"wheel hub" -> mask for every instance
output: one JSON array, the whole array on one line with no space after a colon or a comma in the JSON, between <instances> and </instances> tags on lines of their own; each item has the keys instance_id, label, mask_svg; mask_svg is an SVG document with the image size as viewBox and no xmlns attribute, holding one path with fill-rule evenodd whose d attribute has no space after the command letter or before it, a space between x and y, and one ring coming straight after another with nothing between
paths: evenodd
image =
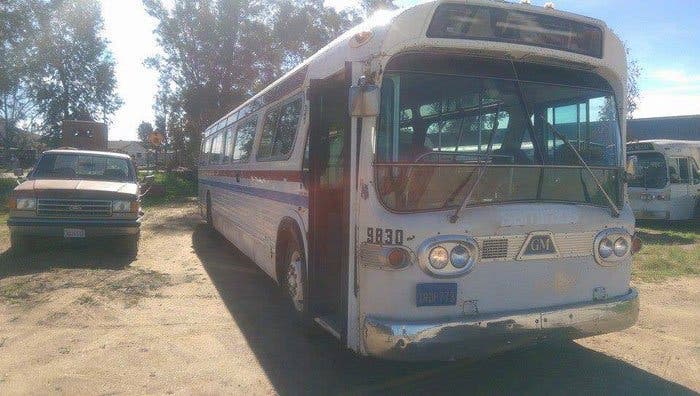
<instances>
[{"instance_id":1,"label":"wheel hub","mask_svg":"<svg viewBox=\"0 0 700 396\"><path fill-rule=\"evenodd\" d=\"M295 308L297 311L302 312L303 310L304 294L303 290L302 269L302 260L301 255L298 251L294 251L291 256L287 266L287 288Z\"/></svg>"}]
</instances>

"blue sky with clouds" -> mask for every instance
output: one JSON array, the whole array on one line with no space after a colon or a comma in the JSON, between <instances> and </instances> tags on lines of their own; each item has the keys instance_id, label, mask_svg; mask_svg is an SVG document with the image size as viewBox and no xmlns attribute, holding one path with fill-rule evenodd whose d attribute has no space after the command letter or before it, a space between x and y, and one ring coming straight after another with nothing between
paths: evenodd
<instances>
[{"instance_id":1,"label":"blue sky with clouds","mask_svg":"<svg viewBox=\"0 0 700 396\"><path fill-rule=\"evenodd\" d=\"M643 69L639 84L641 95L639 107L635 114L635 118L671 115L700 114L700 0L640 1L618 0L554 0L555 8L597 18L605 21L630 46L632 57L638 60ZM143 66L143 60L158 51L152 31L156 24L144 11L140 0L101 0L105 22L105 35L111 42L111 49L117 64L117 75L120 95L126 104L116 113L110 129L110 139L135 139L137 126L143 120L152 121L153 115L151 107L156 90L157 74ZM327 4L342 8L348 4L349 0L326 0ZM397 4L404 6L416 4L420 0L397 0ZM531 0L534 5L544 5L544 0Z\"/></svg>"}]
</instances>

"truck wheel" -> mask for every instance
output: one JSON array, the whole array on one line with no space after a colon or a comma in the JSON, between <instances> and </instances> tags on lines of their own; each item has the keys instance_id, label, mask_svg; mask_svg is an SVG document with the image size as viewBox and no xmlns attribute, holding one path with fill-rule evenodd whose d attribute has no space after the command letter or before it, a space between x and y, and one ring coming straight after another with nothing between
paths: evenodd
<instances>
[{"instance_id":1,"label":"truck wheel","mask_svg":"<svg viewBox=\"0 0 700 396\"><path fill-rule=\"evenodd\" d=\"M30 237L19 235L12 233L10 238L11 240L11 250L17 253L22 253L32 249L33 242Z\"/></svg>"},{"instance_id":2,"label":"truck wheel","mask_svg":"<svg viewBox=\"0 0 700 396\"><path fill-rule=\"evenodd\" d=\"M128 236L124 238L123 243L123 250L125 256L132 260L136 259L138 252L140 235L136 235L134 236Z\"/></svg>"}]
</instances>

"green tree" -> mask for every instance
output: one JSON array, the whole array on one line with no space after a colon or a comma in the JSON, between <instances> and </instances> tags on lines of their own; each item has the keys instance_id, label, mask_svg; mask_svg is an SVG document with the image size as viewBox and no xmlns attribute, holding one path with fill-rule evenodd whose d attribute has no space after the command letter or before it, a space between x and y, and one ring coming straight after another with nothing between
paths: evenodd
<instances>
[{"instance_id":1,"label":"green tree","mask_svg":"<svg viewBox=\"0 0 700 396\"><path fill-rule=\"evenodd\" d=\"M114 61L107 47L108 41L102 36L103 24L99 3L87 0L65 0L51 2L40 12L39 23L41 34L37 44L37 50L42 58L40 74L41 78L34 86L35 97L40 109L48 141L55 145L60 139L60 122L65 119L109 121L109 116L120 107L121 101L116 94L116 79L114 71Z\"/></svg>"},{"instance_id":2,"label":"green tree","mask_svg":"<svg viewBox=\"0 0 700 396\"><path fill-rule=\"evenodd\" d=\"M143 0L147 12L159 22L155 31L162 53L146 62L160 72L159 94L156 100L156 113L160 115L168 128L167 136L178 134L172 145L181 147L188 153L180 156L192 165L199 149L202 131L215 120L273 81L300 61L320 48L353 24L353 12L339 12L324 6L322 0L184 0L176 2L172 7L167 7L159 0Z\"/></svg>"},{"instance_id":3,"label":"green tree","mask_svg":"<svg viewBox=\"0 0 700 396\"><path fill-rule=\"evenodd\" d=\"M364 12L368 15L370 15L375 12L379 10L393 10L399 8L395 5L393 0L361 0L361 6Z\"/></svg>"},{"instance_id":4,"label":"green tree","mask_svg":"<svg viewBox=\"0 0 700 396\"><path fill-rule=\"evenodd\" d=\"M154 132L153 126L150 122L142 121L139 125L137 129L137 134L139 138L146 148L150 145L149 140L150 135Z\"/></svg>"}]
</instances>

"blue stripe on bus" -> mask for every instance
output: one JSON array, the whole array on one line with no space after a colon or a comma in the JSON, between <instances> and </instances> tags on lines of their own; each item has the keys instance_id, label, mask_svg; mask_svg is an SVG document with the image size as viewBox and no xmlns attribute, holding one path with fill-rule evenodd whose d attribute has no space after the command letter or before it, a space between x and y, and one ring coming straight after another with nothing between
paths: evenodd
<instances>
[{"instance_id":1,"label":"blue stripe on bus","mask_svg":"<svg viewBox=\"0 0 700 396\"><path fill-rule=\"evenodd\" d=\"M209 180L199 179L200 183L214 187L225 189L234 192L242 193L275 201L301 207L308 208L308 197L297 194L259 188Z\"/></svg>"}]
</instances>

